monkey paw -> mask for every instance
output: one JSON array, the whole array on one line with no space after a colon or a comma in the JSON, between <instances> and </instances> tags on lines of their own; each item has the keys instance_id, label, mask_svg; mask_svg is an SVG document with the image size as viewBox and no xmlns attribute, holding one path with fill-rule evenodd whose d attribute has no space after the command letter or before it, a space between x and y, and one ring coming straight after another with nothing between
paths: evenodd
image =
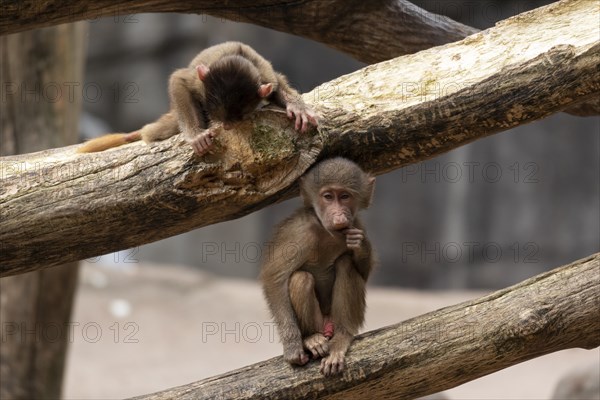
<instances>
[{"instance_id":1,"label":"monkey paw","mask_svg":"<svg viewBox=\"0 0 600 400\"><path fill-rule=\"evenodd\" d=\"M295 118L295 129L299 130L303 133L307 131L309 123L315 126L318 126L318 118L316 113L312 109L301 103L291 102L287 104L286 110L288 118L291 119Z\"/></svg>"},{"instance_id":2,"label":"monkey paw","mask_svg":"<svg viewBox=\"0 0 600 400\"><path fill-rule=\"evenodd\" d=\"M319 333L315 333L304 340L304 347L311 352L313 358L324 357L329 353L329 347L328 340L323 334Z\"/></svg>"},{"instance_id":3,"label":"monkey paw","mask_svg":"<svg viewBox=\"0 0 600 400\"><path fill-rule=\"evenodd\" d=\"M199 155L204 155L213 145L212 139L216 136L214 134L211 130L207 129L195 135L192 139L188 139L191 135L186 135L186 140L192 147L195 153Z\"/></svg>"},{"instance_id":4,"label":"monkey paw","mask_svg":"<svg viewBox=\"0 0 600 400\"><path fill-rule=\"evenodd\" d=\"M364 234L362 230L355 228L350 228L343 231L346 236L346 244L349 249L359 249L364 238Z\"/></svg>"},{"instance_id":5,"label":"monkey paw","mask_svg":"<svg viewBox=\"0 0 600 400\"><path fill-rule=\"evenodd\" d=\"M284 355L283 353L284 360L291 364L302 365L306 364L309 360L308 356L305 352L302 346L295 346L288 348L284 348Z\"/></svg>"},{"instance_id":6,"label":"monkey paw","mask_svg":"<svg viewBox=\"0 0 600 400\"><path fill-rule=\"evenodd\" d=\"M334 375L340 373L344 370L345 364L344 360L345 356L342 352L332 352L328 357L324 358L321 362L320 371L323 375L328 376Z\"/></svg>"}]
</instances>

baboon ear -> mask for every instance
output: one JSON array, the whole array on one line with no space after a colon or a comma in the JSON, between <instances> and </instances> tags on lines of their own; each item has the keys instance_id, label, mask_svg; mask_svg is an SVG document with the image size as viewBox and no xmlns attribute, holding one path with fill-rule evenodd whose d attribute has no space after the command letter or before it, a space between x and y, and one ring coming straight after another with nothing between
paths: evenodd
<instances>
[{"instance_id":1,"label":"baboon ear","mask_svg":"<svg viewBox=\"0 0 600 400\"><path fill-rule=\"evenodd\" d=\"M371 176L369 176L367 180L367 185L365 189L365 196L361 201L363 209L364 208L368 208L371 204L373 198L375 187L375 181L376 181L375 177Z\"/></svg>"},{"instance_id":2,"label":"baboon ear","mask_svg":"<svg viewBox=\"0 0 600 400\"><path fill-rule=\"evenodd\" d=\"M260 85L259 90L258 88L258 93L261 98L265 98L269 96L272 92L273 91L273 87L272 83L266 83L268 84L264 84Z\"/></svg>"},{"instance_id":3,"label":"baboon ear","mask_svg":"<svg viewBox=\"0 0 600 400\"><path fill-rule=\"evenodd\" d=\"M204 81L210 71L209 67L202 63L195 67L199 78L202 81Z\"/></svg>"}]
</instances>

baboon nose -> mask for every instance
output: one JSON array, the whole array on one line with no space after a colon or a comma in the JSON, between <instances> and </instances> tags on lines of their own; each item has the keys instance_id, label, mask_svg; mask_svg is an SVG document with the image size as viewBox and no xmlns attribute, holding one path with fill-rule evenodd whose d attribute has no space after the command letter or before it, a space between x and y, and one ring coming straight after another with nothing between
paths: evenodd
<instances>
[{"instance_id":1,"label":"baboon nose","mask_svg":"<svg viewBox=\"0 0 600 400\"><path fill-rule=\"evenodd\" d=\"M348 219L344 216L337 216L339 217L334 217L333 222L333 226L335 230L341 230L345 229L349 227L349 223Z\"/></svg>"}]
</instances>

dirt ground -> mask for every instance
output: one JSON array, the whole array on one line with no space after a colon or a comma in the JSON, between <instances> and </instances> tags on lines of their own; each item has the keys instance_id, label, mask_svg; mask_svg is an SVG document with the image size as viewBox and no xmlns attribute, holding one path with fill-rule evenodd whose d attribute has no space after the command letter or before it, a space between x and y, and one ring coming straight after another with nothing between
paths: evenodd
<instances>
[{"instance_id":1,"label":"dirt ground","mask_svg":"<svg viewBox=\"0 0 600 400\"><path fill-rule=\"evenodd\" d=\"M252 280L224 279L188 268L173 266L132 265L128 268L108 268L86 263L81 268L81 281L74 312L64 394L66 399L116 399L149 393L195 381L279 355L281 350L258 283ZM446 396L451 399L549 399L560 376L575 368L600 362L600 349L590 351L571 349L529 361L447 391ZM480 296L483 292L426 292L369 287L366 330L382 327L442 307Z\"/></svg>"}]
</instances>

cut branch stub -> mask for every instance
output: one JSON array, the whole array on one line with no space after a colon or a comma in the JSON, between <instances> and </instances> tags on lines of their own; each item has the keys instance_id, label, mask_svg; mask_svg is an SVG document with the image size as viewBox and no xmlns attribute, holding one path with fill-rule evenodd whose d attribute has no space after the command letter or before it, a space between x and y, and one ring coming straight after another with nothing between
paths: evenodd
<instances>
[{"instance_id":1,"label":"cut branch stub","mask_svg":"<svg viewBox=\"0 0 600 400\"><path fill-rule=\"evenodd\" d=\"M0 270L1 276L31 270L32 264L18 262L23 267L8 271L7 267L23 257L48 265L56 265L66 258L76 260L154 241L177 234L182 225L188 226L187 230L246 215L266 202L271 203L296 187L292 185L315 160L320 151L320 138L313 133L297 134L283 116L283 112L263 111L237 130L219 135L211 155L197 157L179 135L148 146L140 142L98 153L78 154L75 146L29 154L25 157L4 157L0 163L2 184L0 190L3 218L0 234L2 246Z\"/></svg>"}]
</instances>

